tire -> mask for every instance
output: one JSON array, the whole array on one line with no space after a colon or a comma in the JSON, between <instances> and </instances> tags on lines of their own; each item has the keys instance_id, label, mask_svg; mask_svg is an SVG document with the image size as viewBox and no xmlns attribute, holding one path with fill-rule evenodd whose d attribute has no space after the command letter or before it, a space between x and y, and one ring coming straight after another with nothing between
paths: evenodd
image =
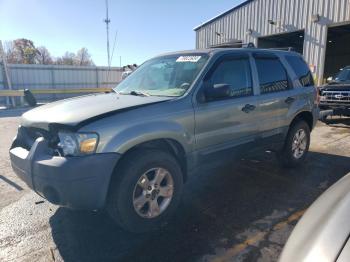
<instances>
[{"instance_id":1,"label":"tire","mask_svg":"<svg viewBox=\"0 0 350 262\"><path fill-rule=\"evenodd\" d=\"M307 123L303 120L299 120L292 125L289 130L286 138L284 146L278 157L283 167L293 168L298 166L304 162L308 152L310 144L310 129ZM299 152L294 151L295 147L294 141L298 135L304 134L306 140L300 141L297 142L301 145L300 149L304 152L298 151Z\"/></svg>"},{"instance_id":2,"label":"tire","mask_svg":"<svg viewBox=\"0 0 350 262\"><path fill-rule=\"evenodd\" d=\"M107 204L107 211L112 218L119 226L128 231L136 233L151 231L156 229L165 224L167 220L175 211L180 201L183 183L183 177L181 169L175 158L169 153L158 150L146 149L148 150L140 150L129 153L122 161L118 167L110 186ZM164 176L159 185L155 182L157 177L159 178ZM171 195L172 192L172 197L162 197ZM155 208L158 204L159 209ZM135 200L141 199L139 202Z\"/></svg>"}]
</instances>

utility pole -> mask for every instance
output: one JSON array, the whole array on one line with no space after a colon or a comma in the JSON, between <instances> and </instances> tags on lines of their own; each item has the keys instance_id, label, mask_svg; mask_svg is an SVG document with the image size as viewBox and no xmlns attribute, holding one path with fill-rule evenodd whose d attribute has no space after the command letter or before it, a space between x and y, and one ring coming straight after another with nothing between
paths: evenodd
<instances>
[{"instance_id":1,"label":"utility pole","mask_svg":"<svg viewBox=\"0 0 350 262\"><path fill-rule=\"evenodd\" d=\"M6 58L3 48L2 42L0 39L0 55L2 62L3 66L4 78L4 84L6 80L8 89L11 90L12 90L12 85L8 70ZM13 107L15 107L15 101L13 97L10 97L10 100ZM8 105L8 98L9 100L8 96L6 100L6 101Z\"/></svg>"},{"instance_id":2,"label":"utility pole","mask_svg":"<svg viewBox=\"0 0 350 262\"><path fill-rule=\"evenodd\" d=\"M108 67L110 67L111 63L110 58L110 54L109 37L109 24L110 22L108 10L108 0L104 1L106 2L106 19L104 21L106 24L107 41L107 55L108 63Z\"/></svg>"}]
</instances>

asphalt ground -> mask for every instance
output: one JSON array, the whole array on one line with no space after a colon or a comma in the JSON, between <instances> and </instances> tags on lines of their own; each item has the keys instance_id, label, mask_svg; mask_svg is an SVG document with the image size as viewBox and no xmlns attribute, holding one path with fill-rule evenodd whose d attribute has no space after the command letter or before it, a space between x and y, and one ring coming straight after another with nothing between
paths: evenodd
<instances>
[{"instance_id":1,"label":"asphalt ground","mask_svg":"<svg viewBox=\"0 0 350 262\"><path fill-rule=\"evenodd\" d=\"M328 125L319 122L313 133L310 151L305 165L291 170L281 168L273 153L248 153L242 158L208 169L200 170L198 175L190 180L186 185L182 202L175 217L159 231L149 234L130 234L115 226L105 213L74 211L54 206L38 196L16 177L10 166L8 150L19 123L19 116L24 110L0 110L0 261L201 261L276 261L291 231L306 209L319 195L340 178L350 172L350 119L332 119Z\"/></svg>"}]
</instances>

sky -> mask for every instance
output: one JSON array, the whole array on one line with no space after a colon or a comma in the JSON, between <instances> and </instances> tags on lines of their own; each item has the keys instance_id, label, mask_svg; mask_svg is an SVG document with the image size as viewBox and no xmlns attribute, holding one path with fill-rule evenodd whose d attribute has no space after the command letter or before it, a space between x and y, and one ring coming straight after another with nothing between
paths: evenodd
<instances>
[{"instance_id":1,"label":"sky","mask_svg":"<svg viewBox=\"0 0 350 262\"><path fill-rule=\"evenodd\" d=\"M195 34L193 28L244 1L242 0L171 0L129 0L125 1L109 0L110 32L111 53L115 37L117 31L116 43L112 61L112 66L119 66L121 57L122 65L135 63L139 64L156 55L165 52L195 48ZM46 46L53 57L62 56L66 51L75 52L82 47L86 47L89 51L95 64L100 66L107 65L106 42L106 29L103 21L106 17L105 0L0 0L0 40L7 41L22 38L33 40L36 46Z\"/></svg>"}]
</instances>

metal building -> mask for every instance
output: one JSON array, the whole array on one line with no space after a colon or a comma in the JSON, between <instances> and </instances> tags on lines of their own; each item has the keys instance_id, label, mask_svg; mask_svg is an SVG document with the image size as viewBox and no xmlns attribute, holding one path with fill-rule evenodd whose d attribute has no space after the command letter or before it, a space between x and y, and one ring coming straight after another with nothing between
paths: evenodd
<instances>
[{"instance_id":1,"label":"metal building","mask_svg":"<svg viewBox=\"0 0 350 262\"><path fill-rule=\"evenodd\" d=\"M262 48L277 47L292 47L297 51L303 54L305 59L309 64L319 85L329 76L332 76L343 67L350 64L350 0L249 0L219 15L195 28L196 36L196 48L207 48L211 46L226 43L232 41L241 41L244 43L252 42L257 46Z\"/></svg>"}]
</instances>

